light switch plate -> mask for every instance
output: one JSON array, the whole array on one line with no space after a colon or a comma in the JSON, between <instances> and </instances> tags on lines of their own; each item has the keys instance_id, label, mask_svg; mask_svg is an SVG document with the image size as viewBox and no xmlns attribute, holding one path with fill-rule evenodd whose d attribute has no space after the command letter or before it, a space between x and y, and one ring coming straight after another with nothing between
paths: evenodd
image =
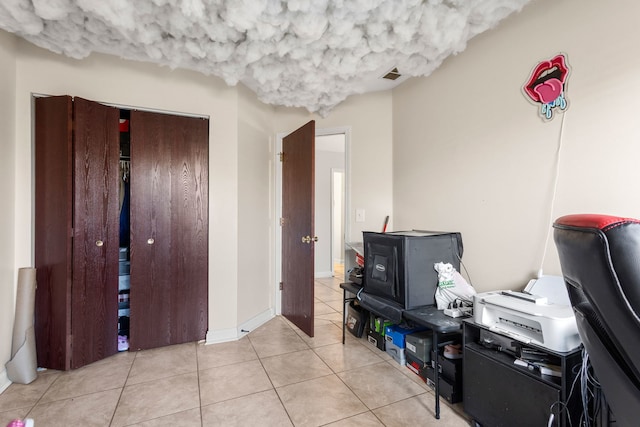
<instances>
[{"instance_id":1,"label":"light switch plate","mask_svg":"<svg viewBox=\"0 0 640 427\"><path fill-rule=\"evenodd\" d=\"M357 208L359 209L356 209L355 218L355 222L364 222L365 220L365 210L361 208Z\"/></svg>"}]
</instances>

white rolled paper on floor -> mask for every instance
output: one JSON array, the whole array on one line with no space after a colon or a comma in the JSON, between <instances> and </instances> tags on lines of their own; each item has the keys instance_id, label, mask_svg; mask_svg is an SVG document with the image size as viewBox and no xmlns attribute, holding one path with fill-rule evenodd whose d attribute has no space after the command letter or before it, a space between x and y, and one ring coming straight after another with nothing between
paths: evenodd
<instances>
[{"instance_id":1,"label":"white rolled paper on floor","mask_svg":"<svg viewBox=\"0 0 640 427\"><path fill-rule=\"evenodd\" d=\"M37 378L37 365L34 324L35 297L36 281L36 268L20 268L18 274L18 282L16 299L15 320L13 330L11 360L5 364L8 377L12 382L22 384L29 384Z\"/></svg>"}]
</instances>

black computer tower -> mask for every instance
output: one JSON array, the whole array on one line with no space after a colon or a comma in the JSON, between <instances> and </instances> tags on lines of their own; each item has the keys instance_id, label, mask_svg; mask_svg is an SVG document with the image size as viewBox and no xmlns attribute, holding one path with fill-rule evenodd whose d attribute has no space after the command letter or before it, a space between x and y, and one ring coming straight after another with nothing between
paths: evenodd
<instances>
[{"instance_id":1,"label":"black computer tower","mask_svg":"<svg viewBox=\"0 0 640 427\"><path fill-rule=\"evenodd\" d=\"M363 232L364 254L365 262L363 280L364 292L399 303L405 309L411 309L420 306L435 304L435 293L438 281L438 275L434 268L434 264L439 262L450 263L459 271L463 250L461 234L453 232L435 232L414 230L384 233Z\"/></svg>"}]
</instances>

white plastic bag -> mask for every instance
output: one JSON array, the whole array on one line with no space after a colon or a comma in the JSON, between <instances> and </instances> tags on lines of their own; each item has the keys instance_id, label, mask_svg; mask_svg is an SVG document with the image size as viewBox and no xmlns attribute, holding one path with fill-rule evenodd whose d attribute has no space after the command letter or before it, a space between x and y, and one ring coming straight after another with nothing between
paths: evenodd
<instances>
[{"instance_id":1,"label":"white plastic bag","mask_svg":"<svg viewBox=\"0 0 640 427\"><path fill-rule=\"evenodd\" d=\"M438 273L438 287L436 288L435 297L437 307L440 311L446 308L451 308L451 304L461 304L465 306L471 306L473 297L476 293L475 289L463 277L450 263L441 263L434 263L434 268Z\"/></svg>"}]
</instances>

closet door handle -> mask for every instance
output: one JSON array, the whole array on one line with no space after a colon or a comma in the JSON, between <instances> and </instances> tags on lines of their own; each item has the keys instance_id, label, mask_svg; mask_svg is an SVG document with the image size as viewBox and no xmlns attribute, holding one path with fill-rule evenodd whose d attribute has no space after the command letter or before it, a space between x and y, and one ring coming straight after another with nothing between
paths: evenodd
<instances>
[{"instance_id":1,"label":"closet door handle","mask_svg":"<svg viewBox=\"0 0 640 427\"><path fill-rule=\"evenodd\" d=\"M102 247L104 243L102 240L98 240L95 242L96 246L101 247Z\"/></svg>"},{"instance_id":2,"label":"closet door handle","mask_svg":"<svg viewBox=\"0 0 640 427\"><path fill-rule=\"evenodd\" d=\"M149 238L147 241L148 246L149 245L153 245L155 241L154 240L153 238Z\"/></svg>"}]
</instances>

